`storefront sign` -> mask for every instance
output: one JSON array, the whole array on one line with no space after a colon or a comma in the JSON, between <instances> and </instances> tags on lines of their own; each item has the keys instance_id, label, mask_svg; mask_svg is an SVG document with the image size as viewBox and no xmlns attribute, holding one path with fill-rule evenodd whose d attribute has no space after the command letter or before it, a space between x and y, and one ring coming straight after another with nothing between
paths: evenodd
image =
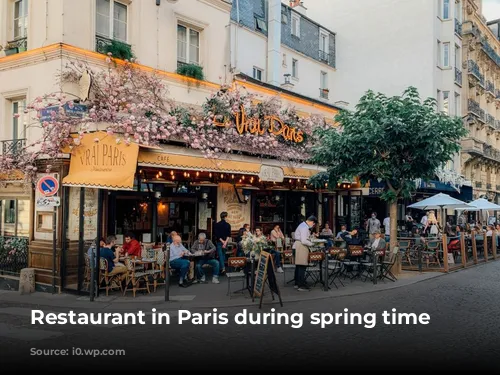
<instances>
[{"instance_id":1,"label":"storefront sign","mask_svg":"<svg viewBox=\"0 0 500 375\"><path fill-rule=\"evenodd\" d=\"M77 118L82 118L84 114L88 112L87 106L82 104L74 104L70 106L67 102L62 107L56 106L51 106L43 109L39 111L40 118L40 122L50 121L53 118L57 119L59 116L59 114L63 114L68 117Z\"/></svg>"},{"instance_id":2,"label":"storefront sign","mask_svg":"<svg viewBox=\"0 0 500 375\"><path fill-rule=\"evenodd\" d=\"M263 165L262 165L258 176L262 181L269 182L283 182L284 178L284 173L282 168L273 166Z\"/></svg>"},{"instance_id":3,"label":"storefront sign","mask_svg":"<svg viewBox=\"0 0 500 375\"><path fill-rule=\"evenodd\" d=\"M139 148L138 144L132 143L128 146L122 142L117 142L117 137L108 135L104 132L98 132L85 134L79 145L72 150L69 174L63 180L63 185L70 186L92 187L119 190L132 190L133 188Z\"/></svg>"},{"instance_id":4,"label":"storefront sign","mask_svg":"<svg viewBox=\"0 0 500 375\"><path fill-rule=\"evenodd\" d=\"M220 213L224 211L228 213L227 221L231 226L233 230L237 230L242 227L246 223L250 223L251 215L251 199L245 204L239 202L232 184L222 183L218 185L217 217L220 217Z\"/></svg>"},{"instance_id":5,"label":"storefront sign","mask_svg":"<svg viewBox=\"0 0 500 375\"><path fill-rule=\"evenodd\" d=\"M84 213L83 211L84 223L83 227L84 229L83 237L85 241L94 240L97 235L97 189L86 188L84 196ZM80 188L69 188L69 199L68 236L68 240L78 240L80 236L79 227L80 211L79 213L80 203Z\"/></svg>"},{"instance_id":6,"label":"storefront sign","mask_svg":"<svg viewBox=\"0 0 500 375\"><path fill-rule=\"evenodd\" d=\"M259 118L255 117L247 117L246 112L243 106L241 106L240 111L235 113L235 123L237 132L241 135L247 133L258 135L263 135L266 131L274 135L283 137L285 140L297 143L301 143L304 141L303 132L299 129L290 126L286 124L277 116L264 116L263 121ZM225 127L232 123L227 118L222 122L214 122L216 126ZM268 126L266 127L263 122L268 122Z\"/></svg>"}]
</instances>

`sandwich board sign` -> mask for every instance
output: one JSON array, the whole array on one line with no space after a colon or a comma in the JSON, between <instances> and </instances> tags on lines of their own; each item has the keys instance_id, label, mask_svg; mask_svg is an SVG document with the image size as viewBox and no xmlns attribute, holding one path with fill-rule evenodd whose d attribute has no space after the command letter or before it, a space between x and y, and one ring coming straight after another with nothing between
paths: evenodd
<instances>
[{"instance_id":1,"label":"sandwich board sign","mask_svg":"<svg viewBox=\"0 0 500 375\"><path fill-rule=\"evenodd\" d=\"M254 297L260 297L260 301L259 308L262 308L262 304L264 295L264 291L266 284L267 284L271 292L272 299L274 300L274 293L278 296L281 307L283 304L279 288L277 284L276 277L274 269L274 263L271 254L265 251L261 251L259 255L259 259L257 269L254 285Z\"/></svg>"}]
</instances>

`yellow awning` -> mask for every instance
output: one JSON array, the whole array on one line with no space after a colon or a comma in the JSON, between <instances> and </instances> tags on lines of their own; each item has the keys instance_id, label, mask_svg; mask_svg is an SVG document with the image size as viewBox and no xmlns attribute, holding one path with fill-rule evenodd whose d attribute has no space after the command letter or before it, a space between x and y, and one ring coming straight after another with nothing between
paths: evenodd
<instances>
[{"instance_id":1,"label":"yellow awning","mask_svg":"<svg viewBox=\"0 0 500 375\"><path fill-rule=\"evenodd\" d=\"M263 165L268 165L268 160L265 164L256 158L248 157L244 160L207 159L201 155L194 155L178 154L170 152L157 152L145 149L139 150L138 162L139 166L186 170L203 171L219 173L232 173L254 175L259 175ZM282 169L284 178L295 178L308 179L324 169L314 166L295 168L281 165L277 162L273 162L273 167Z\"/></svg>"},{"instance_id":2,"label":"yellow awning","mask_svg":"<svg viewBox=\"0 0 500 375\"><path fill-rule=\"evenodd\" d=\"M3 173L0 173L0 181L5 182L16 182L21 181L25 179L25 175L22 171L18 170L14 170Z\"/></svg>"},{"instance_id":3,"label":"yellow awning","mask_svg":"<svg viewBox=\"0 0 500 375\"><path fill-rule=\"evenodd\" d=\"M63 186L98 188L117 190L132 190L133 188L139 150L139 145L132 143L128 145L122 141L117 141L117 137L109 135L105 132L86 133L78 146L72 149L69 173L63 180Z\"/></svg>"}]
</instances>

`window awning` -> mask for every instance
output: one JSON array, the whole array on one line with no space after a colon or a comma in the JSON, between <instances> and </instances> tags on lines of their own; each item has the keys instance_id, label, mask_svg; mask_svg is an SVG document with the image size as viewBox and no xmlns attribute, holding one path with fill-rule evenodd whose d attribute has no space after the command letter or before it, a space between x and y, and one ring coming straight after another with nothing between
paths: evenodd
<instances>
[{"instance_id":1,"label":"window awning","mask_svg":"<svg viewBox=\"0 0 500 375\"><path fill-rule=\"evenodd\" d=\"M63 180L63 186L98 188L114 190L133 190L139 150L139 145L134 143L126 144L121 140L115 136L109 135L105 132L86 133L78 146L72 149L69 173Z\"/></svg>"},{"instance_id":2,"label":"window awning","mask_svg":"<svg viewBox=\"0 0 500 375\"><path fill-rule=\"evenodd\" d=\"M314 165L302 164L299 166L291 166L277 160L269 159L262 159L255 157L236 155L223 155L218 159L209 159L204 157L199 151L182 147L166 146L160 150L140 149L138 159L138 165L141 167L153 167L165 169L173 169L201 171L220 173L232 173L239 174L258 175L262 173L263 167L267 168L268 173L271 168L281 169L283 178L294 178L307 179L324 170L323 168Z\"/></svg>"},{"instance_id":3,"label":"window awning","mask_svg":"<svg viewBox=\"0 0 500 375\"><path fill-rule=\"evenodd\" d=\"M13 171L3 172L5 173L0 173L0 181L3 182L19 182L25 179L25 175L22 171L18 170L11 170Z\"/></svg>"}]
</instances>

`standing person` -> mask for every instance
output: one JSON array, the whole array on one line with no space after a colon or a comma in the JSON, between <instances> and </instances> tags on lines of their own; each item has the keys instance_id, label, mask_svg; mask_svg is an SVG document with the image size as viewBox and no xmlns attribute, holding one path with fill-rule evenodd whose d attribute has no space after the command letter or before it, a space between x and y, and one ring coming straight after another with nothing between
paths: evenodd
<instances>
[{"instance_id":1,"label":"standing person","mask_svg":"<svg viewBox=\"0 0 500 375\"><path fill-rule=\"evenodd\" d=\"M216 243L218 258L219 256L220 274L225 274L225 251L230 238L231 238L231 225L227 221L228 212L223 212L219 215L221 220L214 225L214 235Z\"/></svg>"},{"instance_id":2,"label":"standing person","mask_svg":"<svg viewBox=\"0 0 500 375\"><path fill-rule=\"evenodd\" d=\"M413 217L412 217L410 212L409 211L406 213L405 220L406 228L407 232L411 232L413 228L413 221L414 223Z\"/></svg>"},{"instance_id":3,"label":"standing person","mask_svg":"<svg viewBox=\"0 0 500 375\"><path fill-rule=\"evenodd\" d=\"M377 213L373 212L370 219L367 220L366 226L366 230L369 234L370 239L374 239L374 234L376 231L380 231L381 227L380 219L379 221L377 218Z\"/></svg>"},{"instance_id":4,"label":"standing person","mask_svg":"<svg viewBox=\"0 0 500 375\"><path fill-rule=\"evenodd\" d=\"M390 218L389 216L384 219L383 224L385 232L385 242L389 242L390 240Z\"/></svg>"},{"instance_id":5,"label":"standing person","mask_svg":"<svg viewBox=\"0 0 500 375\"><path fill-rule=\"evenodd\" d=\"M273 256L274 261L277 273L282 273L284 272L281 265L281 253L275 249L270 249L269 253ZM261 241L263 243L267 242L267 240L264 235L261 228L257 227L255 230L255 238L257 241Z\"/></svg>"},{"instance_id":6,"label":"standing person","mask_svg":"<svg viewBox=\"0 0 500 375\"><path fill-rule=\"evenodd\" d=\"M295 250L295 288L299 291L310 291L310 288L306 285L305 276L306 269L309 263L309 247L314 244L309 240L310 234L310 229L313 228L317 221L316 216L310 216L307 220L301 223L297 228L294 235L295 241L292 248Z\"/></svg>"}]
</instances>

